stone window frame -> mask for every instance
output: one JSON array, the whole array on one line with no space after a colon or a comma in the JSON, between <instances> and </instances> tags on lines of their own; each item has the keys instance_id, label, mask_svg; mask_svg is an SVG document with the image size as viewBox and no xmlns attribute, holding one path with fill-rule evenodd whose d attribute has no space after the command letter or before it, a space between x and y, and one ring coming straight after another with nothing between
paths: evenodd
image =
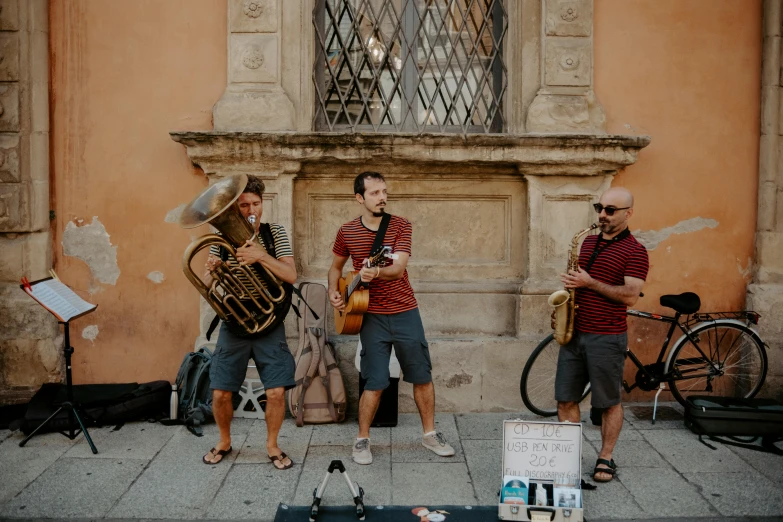
<instances>
[{"instance_id":1,"label":"stone window frame","mask_svg":"<svg viewBox=\"0 0 783 522\"><path fill-rule=\"evenodd\" d=\"M508 29L504 54L507 71L507 88L504 102L506 134L556 133L605 134L605 115L593 92L593 0L516 0L507 3ZM312 21L316 0L285 2L278 0L229 0L228 48L228 87L213 109L215 131L284 131L313 132L316 99L313 78L316 42ZM247 14L249 8L256 6L265 15L254 17ZM299 49L298 53L283 53L283 49Z\"/></svg>"}]
</instances>

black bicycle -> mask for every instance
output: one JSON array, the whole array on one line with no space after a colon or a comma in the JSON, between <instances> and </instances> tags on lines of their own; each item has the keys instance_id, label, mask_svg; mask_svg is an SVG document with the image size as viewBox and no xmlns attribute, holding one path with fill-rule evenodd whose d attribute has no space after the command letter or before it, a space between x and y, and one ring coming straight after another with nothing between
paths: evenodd
<instances>
[{"instance_id":1,"label":"black bicycle","mask_svg":"<svg viewBox=\"0 0 783 522\"><path fill-rule=\"evenodd\" d=\"M758 324L760 315L753 311L742 311L698 313L701 304L698 294L689 292L677 295L665 295L660 298L660 305L675 310L673 317L630 309L626 312L629 316L671 324L655 363L644 365L628 347L626 355L638 368L634 383L629 385L624 379L623 386L626 392L639 388L646 391L657 390L655 401L656 409L658 396L666 384L676 400L684 405L688 395L707 395L750 398L757 394L765 381L768 363L765 344L753 327ZM528 409L541 416L553 416L557 414L557 404L554 397L557 360L560 346L550 333L534 350L525 364L520 383L521 396ZM676 327L683 333L666 353ZM588 383L580 400L584 400L591 391Z\"/></svg>"}]
</instances>

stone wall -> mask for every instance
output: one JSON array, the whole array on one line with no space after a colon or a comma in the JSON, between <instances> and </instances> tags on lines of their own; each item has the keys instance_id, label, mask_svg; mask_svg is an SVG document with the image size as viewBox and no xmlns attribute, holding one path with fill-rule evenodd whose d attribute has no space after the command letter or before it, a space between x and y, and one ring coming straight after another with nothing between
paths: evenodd
<instances>
[{"instance_id":1,"label":"stone wall","mask_svg":"<svg viewBox=\"0 0 783 522\"><path fill-rule=\"evenodd\" d=\"M781 32L783 24L783 0L764 0L764 35L762 79L761 134L759 162L758 216L756 235L756 254L753 283L748 286L747 307L759 312L762 317L759 330L762 337L768 344L769 368L765 393L783 399L783 304L783 162L783 120L779 111L783 108L783 57Z\"/></svg>"},{"instance_id":2,"label":"stone wall","mask_svg":"<svg viewBox=\"0 0 783 522\"><path fill-rule=\"evenodd\" d=\"M23 276L33 280L49 276L48 271L52 266L49 201L49 131L48 0L1 0L0 5L0 152L0 404L25 400L43 382L60 381L63 375L62 354L56 319L20 290L19 281Z\"/></svg>"}]
</instances>

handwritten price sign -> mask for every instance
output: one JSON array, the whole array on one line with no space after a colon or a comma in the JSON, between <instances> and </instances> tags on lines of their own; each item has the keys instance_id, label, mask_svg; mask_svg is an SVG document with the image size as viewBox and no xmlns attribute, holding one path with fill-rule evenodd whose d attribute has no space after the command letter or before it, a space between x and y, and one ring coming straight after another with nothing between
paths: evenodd
<instances>
[{"instance_id":1,"label":"handwritten price sign","mask_svg":"<svg viewBox=\"0 0 783 522\"><path fill-rule=\"evenodd\" d=\"M578 484L580 477L581 453L581 424L514 420L508 420L504 422L503 459L503 474L527 477L534 479L551 479L557 484Z\"/></svg>"}]
</instances>

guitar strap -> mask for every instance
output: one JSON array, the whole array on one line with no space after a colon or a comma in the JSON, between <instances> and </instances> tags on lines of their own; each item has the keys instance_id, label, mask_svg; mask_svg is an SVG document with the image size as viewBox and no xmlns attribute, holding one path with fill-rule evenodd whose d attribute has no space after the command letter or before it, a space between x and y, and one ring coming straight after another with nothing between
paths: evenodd
<instances>
[{"instance_id":1,"label":"guitar strap","mask_svg":"<svg viewBox=\"0 0 783 522\"><path fill-rule=\"evenodd\" d=\"M384 213L373 243L370 253L377 252L380 248L382 246L391 216L390 214Z\"/></svg>"}]
</instances>

